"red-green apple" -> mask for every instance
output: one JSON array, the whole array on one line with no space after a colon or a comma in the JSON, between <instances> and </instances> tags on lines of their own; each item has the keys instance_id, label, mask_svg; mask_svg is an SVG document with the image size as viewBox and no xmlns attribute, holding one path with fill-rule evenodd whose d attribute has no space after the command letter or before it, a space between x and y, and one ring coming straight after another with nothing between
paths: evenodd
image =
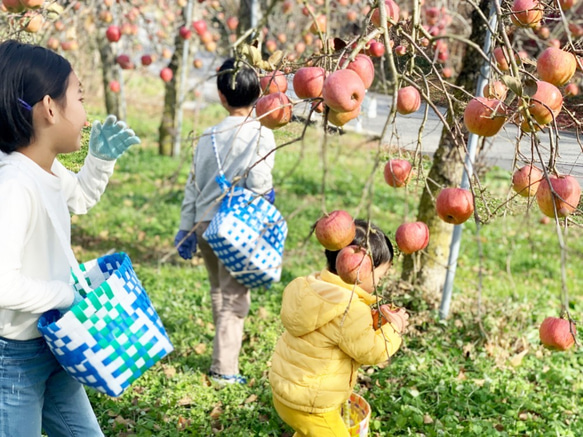
<instances>
[{"instance_id":1,"label":"red-green apple","mask_svg":"<svg viewBox=\"0 0 583 437\"><path fill-rule=\"evenodd\" d=\"M270 129L276 129L285 125L290 122L292 115L292 109L289 98L283 92L278 92L262 96L256 103L256 115L262 125Z\"/></svg>"},{"instance_id":2,"label":"red-green apple","mask_svg":"<svg viewBox=\"0 0 583 437\"><path fill-rule=\"evenodd\" d=\"M349 245L354 240L356 233L356 229L354 221L351 215L344 210L336 210L323 216L317 221L314 229L315 235L320 244L330 251L337 251Z\"/></svg>"},{"instance_id":3,"label":"red-green apple","mask_svg":"<svg viewBox=\"0 0 583 437\"><path fill-rule=\"evenodd\" d=\"M546 317L539 328L539 336L542 344L550 349L563 351L567 350L573 346L577 332L575 324L563 318L551 317Z\"/></svg>"},{"instance_id":4,"label":"red-green apple","mask_svg":"<svg viewBox=\"0 0 583 437\"><path fill-rule=\"evenodd\" d=\"M465 222L471 217L474 211L473 195L469 190L461 188L449 187L441 190L436 200L436 211L439 217L444 221L448 223L457 225Z\"/></svg>"},{"instance_id":5,"label":"red-green apple","mask_svg":"<svg viewBox=\"0 0 583 437\"><path fill-rule=\"evenodd\" d=\"M322 94L325 104L335 111L342 112L349 112L354 110L361 105L365 95L365 87L359 75L354 71L350 69L342 69L334 72L327 77L324 83Z\"/></svg>"},{"instance_id":6,"label":"red-green apple","mask_svg":"<svg viewBox=\"0 0 583 437\"><path fill-rule=\"evenodd\" d=\"M429 239L429 228L424 222L418 221L417 222L405 223L401 224L397 229L395 233L395 241L400 251L405 254L410 254L423 249L428 245Z\"/></svg>"},{"instance_id":7,"label":"red-green apple","mask_svg":"<svg viewBox=\"0 0 583 437\"><path fill-rule=\"evenodd\" d=\"M555 217L555 206L558 217L566 217L575 211L579 203L581 195L581 188L579 183L576 178L570 175L560 175L562 176L549 175L549 179L543 177L540 183L536 195L538 206L542 213L551 218Z\"/></svg>"},{"instance_id":8,"label":"red-green apple","mask_svg":"<svg viewBox=\"0 0 583 437\"><path fill-rule=\"evenodd\" d=\"M389 186L398 188L403 186L407 184L410 178L411 174L412 166L410 162L406 160L402 159L391 159L385 164L384 171L384 178L386 182Z\"/></svg>"}]
</instances>

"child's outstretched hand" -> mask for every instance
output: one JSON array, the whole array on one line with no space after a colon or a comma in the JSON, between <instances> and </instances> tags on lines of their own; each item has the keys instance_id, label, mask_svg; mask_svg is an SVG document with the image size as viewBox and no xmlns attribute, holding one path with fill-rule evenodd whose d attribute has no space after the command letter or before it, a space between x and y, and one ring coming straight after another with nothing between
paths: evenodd
<instances>
[{"instance_id":1,"label":"child's outstretched hand","mask_svg":"<svg viewBox=\"0 0 583 437\"><path fill-rule=\"evenodd\" d=\"M383 325L387 322L390 322L395 329L400 333L402 333L408 325L409 315L404 308L400 308L394 307L391 305L385 304L380 306L380 310L383 317L380 317L379 312L376 308L372 310L373 321L373 325L374 329L378 329L379 327Z\"/></svg>"},{"instance_id":2,"label":"child's outstretched hand","mask_svg":"<svg viewBox=\"0 0 583 437\"><path fill-rule=\"evenodd\" d=\"M118 121L115 115L108 115L103 124L99 121L95 121L92 126L89 143L89 149L91 154L99 159L108 160L114 160L118 158L131 146L142 142L132 129L129 129L123 121Z\"/></svg>"}]
</instances>

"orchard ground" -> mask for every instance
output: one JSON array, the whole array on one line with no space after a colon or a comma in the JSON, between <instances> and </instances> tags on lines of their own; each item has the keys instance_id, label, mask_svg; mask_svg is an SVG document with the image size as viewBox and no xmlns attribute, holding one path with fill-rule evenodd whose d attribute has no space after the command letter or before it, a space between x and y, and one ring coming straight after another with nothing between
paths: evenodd
<instances>
[{"instance_id":1,"label":"orchard ground","mask_svg":"<svg viewBox=\"0 0 583 437\"><path fill-rule=\"evenodd\" d=\"M491 167L481 180L488 207L502 205L484 226L467 222L457 271L450 318L440 322L434 300L400 282L401 256L396 257L393 271L378 293L385 301L408 307L412 323L404 338L404 346L386 366L362 368L356 389L373 407L369 436L543 436L580 437L583 433L581 407L583 353L579 347L563 353L550 352L540 345L537 328L546 316L558 316L561 306L561 254L554 225L538 223L541 216L536 205L521 197L508 200L510 171ZM253 290L240 367L250 384L217 390L205 376L210 364L213 334L208 281L199 257L188 263L180 259L172 246L192 152L189 141L185 142L180 158L160 157L157 146L157 121L161 118L162 83L133 76L128 82L128 123L142 137L143 144L130 150L119 161L103 200L86 216L73 216L72 242L78 259L84 261L114 250L128 253L174 344L175 351L134 383L125 394L116 399L90 391L91 399L106 436L292 436L291 430L281 421L273 408L267 375L275 342L282 331L279 315L283 287L293 278L323 267L322 249L309 231L322 212L321 128L310 126L303 141L293 143L277 152L275 170L276 204L287 219L290 230L286 246L282 281L267 290ZM373 202L368 205L366 182L372 172L376 153L369 138L350 132L330 137L325 203L328 210L343 208L357 216L369 216L394 239L394 232L403 221L414 219L423 182L416 179L400 190L386 186L381 172L373 173ZM583 255L582 211L578 211L568 232L565 273L571 315L580 321L583 308L581 259ZM194 129L194 137L227 114L216 104L209 104L199 111L185 113L184 138ZM275 132L278 145L298 137L304 126L296 121ZM89 108L90 118L104 118L101 101ZM83 151L66 164L72 167L83 157ZM487 205L479 202L478 209L482 215Z\"/></svg>"}]
</instances>

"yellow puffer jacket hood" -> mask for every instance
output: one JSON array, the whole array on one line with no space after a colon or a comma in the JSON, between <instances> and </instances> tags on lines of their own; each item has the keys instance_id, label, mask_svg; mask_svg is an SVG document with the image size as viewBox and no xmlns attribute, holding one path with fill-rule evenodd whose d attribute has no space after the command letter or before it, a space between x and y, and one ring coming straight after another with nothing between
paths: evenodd
<instances>
[{"instance_id":1,"label":"yellow puffer jacket hood","mask_svg":"<svg viewBox=\"0 0 583 437\"><path fill-rule=\"evenodd\" d=\"M378 364L385 361L400 347L401 337L389 323L375 331L372 326L371 306L377 298L357 286L345 283L337 275L325 270L306 277L297 278L286 287L282 300L281 319L286 330L278 341L272 360L270 379L274 397L287 406L298 410L316 413L326 412L338 408L348 399L356 381L356 373L361 364Z\"/></svg>"}]
</instances>

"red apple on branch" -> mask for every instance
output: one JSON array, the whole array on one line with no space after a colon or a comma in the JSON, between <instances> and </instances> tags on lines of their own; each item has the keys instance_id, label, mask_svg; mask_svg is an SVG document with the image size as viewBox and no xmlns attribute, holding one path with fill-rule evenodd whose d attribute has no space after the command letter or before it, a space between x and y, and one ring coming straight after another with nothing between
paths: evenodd
<instances>
[{"instance_id":1,"label":"red apple on branch","mask_svg":"<svg viewBox=\"0 0 583 437\"><path fill-rule=\"evenodd\" d=\"M548 82L558 87L562 86L568 82L574 75L577 67L577 62L575 56L571 53L565 51L554 47L549 47L542 52L538 57L536 66L538 75L541 80Z\"/></svg>"},{"instance_id":2,"label":"red apple on branch","mask_svg":"<svg viewBox=\"0 0 583 437\"><path fill-rule=\"evenodd\" d=\"M256 115L262 125L270 129L276 129L285 125L291 121L292 113L292 109L289 98L283 92L278 92L262 96L256 103Z\"/></svg>"},{"instance_id":3,"label":"red apple on branch","mask_svg":"<svg viewBox=\"0 0 583 437\"><path fill-rule=\"evenodd\" d=\"M540 182L543 177L543 172L539 169L531 165L525 165L513 173L512 180L512 187L515 192L524 197L534 196L538 189Z\"/></svg>"},{"instance_id":4,"label":"red apple on branch","mask_svg":"<svg viewBox=\"0 0 583 437\"><path fill-rule=\"evenodd\" d=\"M557 116L561 110L563 102L563 98L561 92L556 86L544 81L536 81L537 89L535 94L531 96L530 101L529 111L536 121L541 125L545 125L552 122L553 118Z\"/></svg>"},{"instance_id":5,"label":"red apple on branch","mask_svg":"<svg viewBox=\"0 0 583 437\"><path fill-rule=\"evenodd\" d=\"M483 94L485 98L492 99L496 99L504 101L507 95L508 89L506 85L501 81L492 81L485 85L483 89Z\"/></svg>"},{"instance_id":6,"label":"red apple on branch","mask_svg":"<svg viewBox=\"0 0 583 437\"><path fill-rule=\"evenodd\" d=\"M186 40L190 39L192 35L192 31L187 27L186 26L182 26L179 30L179 34L181 38L181 39Z\"/></svg>"},{"instance_id":7,"label":"red apple on branch","mask_svg":"<svg viewBox=\"0 0 583 437\"><path fill-rule=\"evenodd\" d=\"M106 38L111 42L118 42L121 37L121 32L119 27L114 25L112 25L107 28L106 33Z\"/></svg>"},{"instance_id":8,"label":"red apple on branch","mask_svg":"<svg viewBox=\"0 0 583 437\"><path fill-rule=\"evenodd\" d=\"M169 82L172 80L173 76L173 71L168 67L164 67L160 72L160 78L165 82Z\"/></svg>"},{"instance_id":9,"label":"red apple on branch","mask_svg":"<svg viewBox=\"0 0 583 437\"><path fill-rule=\"evenodd\" d=\"M285 93L288 87L287 76L283 72L279 71L275 71L269 73L265 75L260 78L260 85L261 89L264 94L270 94L278 92Z\"/></svg>"},{"instance_id":10,"label":"red apple on branch","mask_svg":"<svg viewBox=\"0 0 583 437\"><path fill-rule=\"evenodd\" d=\"M374 79L375 74L374 69L374 65L372 61L369 56L362 54L358 54L353 61L349 62L346 68L354 71L358 74L361 79L363 83L365 88L367 89L371 86Z\"/></svg>"},{"instance_id":11,"label":"red apple on branch","mask_svg":"<svg viewBox=\"0 0 583 437\"><path fill-rule=\"evenodd\" d=\"M557 176L553 175L549 175L549 179L543 177L539 185L536 195L538 206L542 213L551 218L555 218L555 206L558 217L566 217L575 211L579 203L581 195L581 188L577 179L570 175ZM556 194L552 194L551 185L553 190Z\"/></svg>"},{"instance_id":12,"label":"red apple on branch","mask_svg":"<svg viewBox=\"0 0 583 437\"><path fill-rule=\"evenodd\" d=\"M343 210L335 210L319 219L316 224L314 230L317 240L327 249L331 251L337 251L349 245L354 240L356 233L356 229L354 221L350 214Z\"/></svg>"},{"instance_id":13,"label":"red apple on branch","mask_svg":"<svg viewBox=\"0 0 583 437\"><path fill-rule=\"evenodd\" d=\"M506 120L506 110L504 104L500 100L494 99L488 99L484 97L475 97L469 102L464 111L464 123L468 130L470 132L480 136L488 137L496 135L500 131Z\"/></svg>"},{"instance_id":14,"label":"red apple on branch","mask_svg":"<svg viewBox=\"0 0 583 437\"><path fill-rule=\"evenodd\" d=\"M400 15L400 9L396 2L392 0L385 0L384 4L386 12L387 22L388 27L392 26L393 22L395 23L399 21ZM380 12L377 7L373 12L371 19L372 24L377 27L381 27L380 16Z\"/></svg>"},{"instance_id":15,"label":"red apple on branch","mask_svg":"<svg viewBox=\"0 0 583 437\"><path fill-rule=\"evenodd\" d=\"M365 249L357 245L351 245L341 249L336 258L336 270L339 277L345 282L351 284L358 284L366 280L371 277L373 268L372 259Z\"/></svg>"},{"instance_id":16,"label":"red apple on branch","mask_svg":"<svg viewBox=\"0 0 583 437\"><path fill-rule=\"evenodd\" d=\"M421 97L419 92L416 87L411 86L407 86L402 88L398 91L397 98L397 112L404 115L410 114L417 111L420 107L421 103Z\"/></svg>"},{"instance_id":17,"label":"red apple on branch","mask_svg":"<svg viewBox=\"0 0 583 437\"><path fill-rule=\"evenodd\" d=\"M514 0L511 9L512 13L510 17L512 22L519 27L535 27L540 23L543 17L544 6L537 0Z\"/></svg>"},{"instance_id":18,"label":"red apple on branch","mask_svg":"<svg viewBox=\"0 0 583 437\"><path fill-rule=\"evenodd\" d=\"M389 186L398 188L403 186L407 184L410 178L412 166L410 162L406 160L402 159L391 159L385 164L384 171L384 178L386 182Z\"/></svg>"},{"instance_id":19,"label":"red apple on branch","mask_svg":"<svg viewBox=\"0 0 583 437\"><path fill-rule=\"evenodd\" d=\"M450 187L441 190L436 200L436 211L439 217L444 221L448 223L457 225L465 222L471 217L474 211L473 197L472 192L466 189Z\"/></svg>"},{"instance_id":20,"label":"red apple on branch","mask_svg":"<svg viewBox=\"0 0 583 437\"><path fill-rule=\"evenodd\" d=\"M207 25L205 21L203 20L197 20L192 22L192 26L196 33L200 36L201 36L208 30Z\"/></svg>"},{"instance_id":21,"label":"red apple on branch","mask_svg":"<svg viewBox=\"0 0 583 437\"><path fill-rule=\"evenodd\" d=\"M499 69L504 72L504 71L508 71L510 69L509 62L509 57L507 51L505 47L496 47L493 51L493 55Z\"/></svg>"},{"instance_id":22,"label":"red apple on branch","mask_svg":"<svg viewBox=\"0 0 583 437\"><path fill-rule=\"evenodd\" d=\"M334 72L327 77L324 83L322 95L324 100L324 103L332 109L339 112L349 112L354 110L361 105L365 95L365 87L360 77L355 71L348 69L342 69Z\"/></svg>"},{"instance_id":23,"label":"red apple on branch","mask_svg":"<svg viewBox=\"0 0 583 437\"><path fill-rule=\"evenodd\" d=\"M141 56L141 63L143 66L147 66L151 64L152 64L153 60L151 55L147 54Z\"/></svg>"},{"instance_id":24,"label":"red apple on branch","mask_svg":"<svg viewBox=\"0 0 583 437\"><path fill-rule=\"evenodd\" d=\"M401 224L397 229L395 235L395 241L400 251L405 254L411 254L427 247L429 240L429 228L424 222L419 221L415 222Z\"/></svg>"},{"instance_id":25,"label":"red apple on branch","mask_svg":"<svg viewBox=\"0 0 583 437\"><path fill-rule=\"evenodd\" d=\"M295 94L301 99L321 97L326 73L324 69L320 67L303 67L298 69L293 78L293 85Z\"/></svg>"},{"instance_id":26,"label":"red apple on branch","mask_svg":"<svg viewBox=\"0 0 583 437\"><path fill-rule=\"evenodd\" d=\"M113 80L109 82L109 89L114 93L119 93L121 88L119 82L115 80Z\"/></svg>"},{"instance_id":27,"label":"red apple on branch","mask_svg":"<svg viewBox=\"0 0 583 437\"><path fill-rule=\"evenodd\" d=\"M575 324L563 318L551 317L546 317L539 328L539 336L542 344L550 349L563 351L567 350L573 346L577 332Z\"/></svg>"},{"instance_id":28,"label":"red apple on branch","mask_svg":"<svg viewBox=\"0 0 583 437\"><path fill-rule=\"evenodd\" d=\"M361 108L359 105L355 110L348 112L339 112L329 109L328 114L328 122L338 127L342 127L343 126L350 121L356 118L360 115Z\"/></svg>"}]
</instances>

